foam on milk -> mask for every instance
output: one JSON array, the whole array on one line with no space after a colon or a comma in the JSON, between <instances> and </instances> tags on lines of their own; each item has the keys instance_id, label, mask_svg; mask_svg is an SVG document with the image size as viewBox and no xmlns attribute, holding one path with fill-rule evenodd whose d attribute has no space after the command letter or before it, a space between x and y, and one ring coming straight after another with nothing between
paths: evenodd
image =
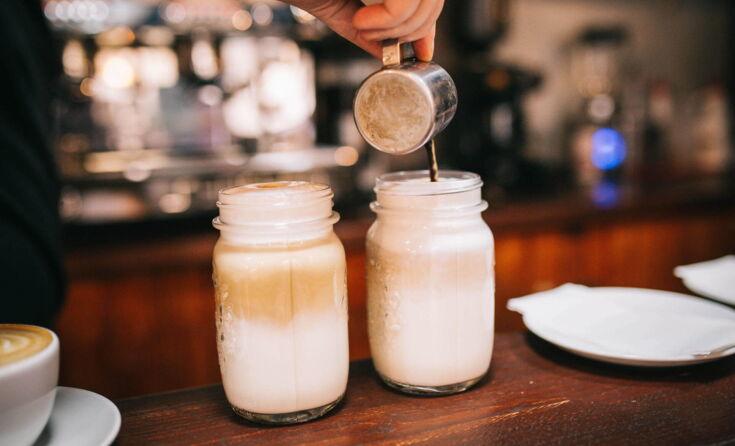
<instances>
[{"instance_id":1,"label":"foam on milk","mask_svg":"<svg viewBox=\"0 0 735 446\"><path fill-rule=\"evenodd\" d=\"M0 366L22 360L35 354L45 349L52 342L53 338L50 332L42 328L28 325L8 324L0 324Z\"/></svg>"}]
</instances>

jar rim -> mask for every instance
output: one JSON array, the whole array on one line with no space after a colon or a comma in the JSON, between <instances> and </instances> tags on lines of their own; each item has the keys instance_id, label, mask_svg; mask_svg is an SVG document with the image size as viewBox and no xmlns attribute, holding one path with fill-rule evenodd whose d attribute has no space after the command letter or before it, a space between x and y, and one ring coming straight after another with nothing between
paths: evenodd
<instances>
[{"instance_id":1,"label":"jar rim","mask_svg":"<svg viewBox=\"0 0 735 446\"><path fill-rule=\"evenodd\" d=\"M328 185L303 181L274 181L270 182L253 183L221 189L218 194L218 206L262 205L266 203L270 206L279 206L302 203L306 200L320 200L334 195Z\"/></svg>"},{"instance_id":2,"label":"jar rim","mask_svg":"<svg viewBox=\"0 0 735 446\"><path fill-rule=\"evenodd\" d=\"M213 218L212 225L221 232L244 233L258 234L262 235L286 233L297 234L318 231L328 227L332 226L340 220L340 214L333 210L330 215L326 217L314 220L300 221L281 223L251 223L236 225L224 223L219 216Z\"/></svg>"},{"instance_id":3,"label":"jar rim","mask_svg":"<svg viewBox=\"0 0 735 446\"><path fill-rule=\"evenodd\" d=\"M466 216L479 214L486 210L489 206L486 200L482 200L478 203L473 205L451 208L425 209L427 208L413 208L408 211L401 209L394 209L389 207L381 206L379 202L375 201L371 202L369 206L372 211L376 214L381 215L409 216L409 218L420 216L431 216L437 218L461 218Z\"/></svg>"},{"instance_id":4,"label":"jar rim","mask_svg":"<svg viewBox=\"0 0 735 446\"><path fill-rule=\"evenodd\" d=\"M313 225L321 227L334 224L333 201L333 192L328 185L303 181L274 181L276 182L254 183L222 189L219 193L218 207L219 215L212 224L218 229L222 229L261 232L295 231L297 226L303 226L306 230Z\"/></svg>"},{"instance_id":5,"label":"jar rim","mask_svg":"<svg viewBox=\"0 0 735 446\"><path fill-rule=\"evenodd\" d=\"M414 196L425 196L450 194L470 191L482 187L483 183L480 176L471 172L448 170L439 170L439 181L431 182L428 170L420 170L416 171L403 171L387 173L379 176L376 180L375 193L391 195Z\"/></svg>"}]
</instances>

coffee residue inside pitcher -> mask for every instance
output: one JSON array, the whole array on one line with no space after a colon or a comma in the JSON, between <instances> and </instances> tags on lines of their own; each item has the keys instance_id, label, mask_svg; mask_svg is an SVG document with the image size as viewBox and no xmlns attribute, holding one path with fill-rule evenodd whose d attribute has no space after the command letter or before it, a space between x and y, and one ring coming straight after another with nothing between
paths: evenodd
<instances>
[{"instance_id":1,"label":"coffee residue inside pitcher","mask_svg":"<svg viewBox=\"0 0 735 446\"><path fill-rule=\"evenodd\" d=\"M362 134L371 145L384 152L394 154L405 154L417 147L426 135L430 133L433 122L432 106L424 92L413 83L402 75L387 73L377 78L369 78L361 89L354 104L356 122Z\"/></svg>"}]
</instances>

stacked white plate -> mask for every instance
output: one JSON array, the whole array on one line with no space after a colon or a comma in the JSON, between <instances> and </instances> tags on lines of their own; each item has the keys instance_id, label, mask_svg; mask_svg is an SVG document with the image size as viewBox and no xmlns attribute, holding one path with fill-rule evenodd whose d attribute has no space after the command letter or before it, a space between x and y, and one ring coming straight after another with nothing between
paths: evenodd
<instances>
[{"instance_id":1,"label":"stacked white plate","mask_svg":"<svg viewBox=\"0 0 735 446\"><path fill-rule=\"evenodd\" d=\"M635 288L605 287L595 288L572 284L567 284L551 290L509 300L507 308L522 314L525 325L534 334L570 352L593 359L619 364L654 367L687 365L715 360L735 353L735 309L699 298L671 292Z\"/></svg>"},{"instance_id":2,"label":"stacked white plate","mask_svg":"<svg viewBox=\"0 0 735 446\"><path fill-rule=\"evenodd\" d=\"M718 259L683 266L679 266L674 269L674 275L682 279L685 286L694 292L700 295L726 303L730 305L735 305L735 256L729 255Z\"/></svg>"}]
</instances>

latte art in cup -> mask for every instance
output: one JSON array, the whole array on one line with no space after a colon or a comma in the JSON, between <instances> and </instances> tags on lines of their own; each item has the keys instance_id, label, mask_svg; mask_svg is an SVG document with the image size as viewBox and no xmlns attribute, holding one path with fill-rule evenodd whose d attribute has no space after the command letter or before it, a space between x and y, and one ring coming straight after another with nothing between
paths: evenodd
<instances>
[{"instance_id":1,"label":"latte art in cup","mask_svg":"<svg viewBox=\"0 0 735 446\"><path fill-rule=\"evenodd\" d=\"M4 324L0 326L0 366L19 361L32 356L43 350L51 343L53 338L49 331L38 327L26 325Z\"/></svg>"},{"instance_id":2,"label":"latte art in cup","mask_svg":"<svg viewBox=\"0 0 735 446\"><path fill-rule=\"evenodd\" d=\"M54 404L58 379L59 361L59 340L53 332L44 328L30 325L8 324L0 324L0 445L10 445L29 446L36 440L47 422Z\"/></svg>"}]
</instances>

